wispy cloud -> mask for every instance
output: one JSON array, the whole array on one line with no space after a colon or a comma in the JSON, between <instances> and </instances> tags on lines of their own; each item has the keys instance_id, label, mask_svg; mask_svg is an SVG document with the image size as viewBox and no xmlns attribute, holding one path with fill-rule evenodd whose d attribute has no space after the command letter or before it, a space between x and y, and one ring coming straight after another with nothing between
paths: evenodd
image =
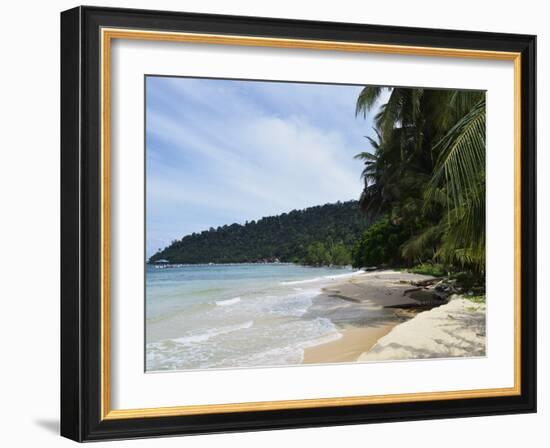
<instances>
[{"instance_id":1,"label":"wispy cloud","mask_svg":"<svg viewBox=\"0 0 550 448\"><path fill-rule=\"evenodd\" d=\"M371 133L372 118L354 118L354 105L361 87L351 86L147 77L146 139L147 143L147 256L174 239L211 227L254 219L314 205L357 198L361 190L361 163L353 159L354 155L368 148L363 136Z\"/></svg>"}]
</instances>

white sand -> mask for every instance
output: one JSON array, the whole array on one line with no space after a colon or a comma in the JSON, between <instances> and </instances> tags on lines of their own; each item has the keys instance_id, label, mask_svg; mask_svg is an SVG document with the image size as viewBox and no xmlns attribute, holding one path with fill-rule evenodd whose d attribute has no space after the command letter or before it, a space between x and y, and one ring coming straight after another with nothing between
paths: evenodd
<instances>
[{"instance_id":1,"label":"white sand","mask_svg":"<svg viewBox=\"0 0 550 448\"><path fill-rule=\"evenodd\" d=\"M370 350L359 357L358 361L398 360L428 358L484 356L486 344L485 323L486 305L480 303L476 303L455 295L448 304L420 313L412 319L393 328L391 332L381 338Z\"/></svg>"}]
</instances>

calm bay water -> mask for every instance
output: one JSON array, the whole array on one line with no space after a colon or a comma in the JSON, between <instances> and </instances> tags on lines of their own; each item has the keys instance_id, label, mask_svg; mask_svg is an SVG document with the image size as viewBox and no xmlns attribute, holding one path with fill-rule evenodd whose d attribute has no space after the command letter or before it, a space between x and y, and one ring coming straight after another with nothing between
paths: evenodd
<instances>
[{"instance_id":1,"label":"calm bay water","mask_svg":"<svg viewBox=\"0 0 550 448\"><path fill-rule=\"evenodd\" d=\"M146 367L147 371L264 366L297 364L302 363L304 348L339 338L340 334L331 321L322 317L309 317L304 316L323 286L337 278L353 275L352 268L312 268L289 264L238 264L234 265L195 265L160 269L148 265L146 273Z\"/></svg>"}]
</instances>

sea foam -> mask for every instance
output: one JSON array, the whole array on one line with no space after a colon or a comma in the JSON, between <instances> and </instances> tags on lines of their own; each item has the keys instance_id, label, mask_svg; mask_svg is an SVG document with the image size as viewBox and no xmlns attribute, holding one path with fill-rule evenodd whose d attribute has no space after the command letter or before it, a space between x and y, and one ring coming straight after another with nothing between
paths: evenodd
<instances>
[{"instance_id":1,"label":"sea foam","mask_svg":"<svg viewBox=\"0 0 550 448\"><path fill-rule=\"evenodd\" d=\"M221 306L227 306L235 304L241 301L241 299L240 297L236 297L234 298L225 300L217 301L216 300L216 305Z\"/></svg>"},{"instance_id":2,"label":"sea foam","mask_svg":"<svg viewBox=\"0 0 550 448\"><path fill-rule=\"evenodd\" d=\"M345 277L359 273L339 268L310 268L294 265L266 265L202 267L185 267L169 270L150 270L147 279L147 326L146 367L148 372L174 370L279 366L301 364L305 348L338 339L341 335L331 319L307 314L325 283L334 278Z\"/></svg>"},{"instance_id":3,"label":"sea foam","mask_svg":"<svg viewBox=\"0 0 550 448\"><path fill-rule=\"evenodd\" d=\"M327 275L320 277L316 277L308 279L299 280L293 281L281 281L280 284L283 285L295 285L311 283L320 282L324 280L331 280L350 277L363 273L364 271L361 269L359 270L342 274L337 274Z\"/></svg>"},{"instance_id":4,"label":"sea foam","mask_svg":"<svg viewBox=\"0 0 550 448\"><path fill-rule=\"evenodd\" d=\"M229 326L222 327L220 328L207 330L201 333L185 336L178 338L171 339L171 341L180 344L186 345L196 343L204 342L209 340L214 337L221 335L230 333L236 331L247 329L253 326L254 321L248 321L241 324Z\"/></svg>"}]
</instances>

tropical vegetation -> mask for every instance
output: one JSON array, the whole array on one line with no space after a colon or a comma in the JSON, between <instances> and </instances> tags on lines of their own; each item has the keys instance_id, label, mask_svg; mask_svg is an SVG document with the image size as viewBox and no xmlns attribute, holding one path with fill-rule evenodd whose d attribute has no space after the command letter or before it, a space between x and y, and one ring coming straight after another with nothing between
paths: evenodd
<instances>
[{"instance_id":1,"label":"tropical vegetation","mask_svg":"<svg viewBox=\"0 0 550 448\"><path fill-rule=\"evenodd\" d=\"M198 263L293 262L315 266L334 265L415 267L412 271L456 275L464 281L481 283L485 269L485 93L481 91L378 87L369 86L362 89L356 103L356 116L375 112L373 137L367 135L368 147L355 157L363 163L362 177L364 185L359 201L340 202L298 210L245 223L226 225L186 236L154 254L149 261L167 260L172 263Z\"/></svg>"},{"instance_id":2,"label":"tropical vegetation","mask_svg":"<svg viewBox=\"0 0 550 448\"><path fill-rule=\"evenodd\" d=\"M167 247L159 251L149 259L151 263L161 260L166 260L172 263L190 264L207 263L241 263L282 261L316 266L331 265L351 265L351 252L357 240L369 226L370 222L368 217L360 212L358 201L348 201L307 208L240 224L225 225L189 235L173 242Z\"/></svg>"},{"instance_id":3,"label":"tropical vegetation","mask_svg":"<svg viewBox=\"0 0 550 448\"><path fill-rule=\"evenodd\" d=\"M484 274L485 257L485 93L480 91L444 90L416 88L390 88L369 86L362 89L356 103L356 115L364 115L377 108L384 94L388 97L380 106L375 116L374 137L367 137L370 148L355 156L364 162L363 177L364 187L360 200L361 209L371 219L380 222L364 233L354 249L354 264L358 266L375 263L406 264L439 263L451 271L469 271L480 277Z\"/></svg>"}]
</instances>

